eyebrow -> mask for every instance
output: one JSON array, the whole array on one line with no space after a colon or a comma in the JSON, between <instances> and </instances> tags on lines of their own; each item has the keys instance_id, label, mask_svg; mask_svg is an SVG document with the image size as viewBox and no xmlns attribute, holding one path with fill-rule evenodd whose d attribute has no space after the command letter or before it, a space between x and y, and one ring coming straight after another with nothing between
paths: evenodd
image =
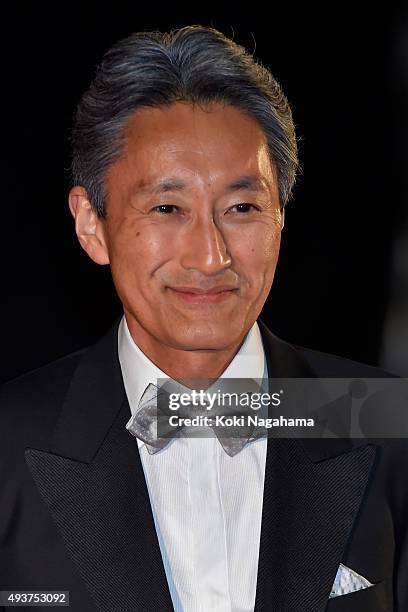
<instances>
[{"instance_id":1,"label":"eyebrow","mask_svg":"<svg viewBox=\"0 0 408 612\"><path fill-rule=\"evenodd\" d=\"M142 181L134 188L133 193L140 193L159 194L169 192L185 191L188 190L188 184L182 180L174 178L167 178L151 184ZM257 192L264 192L268 190L264 180L257 176L247 175L240 177L227 185L225 190L228 192L233 192L247 190Z\"/></svg>"},{"instance_id":2,"label":"eyebrow","mask_svg":"<svg viewBox=\"0 0 408 612\"><path fill-rule=\"evenodd\" d=\"M264 180L256 176L247 175L242 177L241 177L231 183L227 187L227 191L232 192L242 190L248 190L258 192L263 192L268 190Z\"/></svg>"}]
</instances>

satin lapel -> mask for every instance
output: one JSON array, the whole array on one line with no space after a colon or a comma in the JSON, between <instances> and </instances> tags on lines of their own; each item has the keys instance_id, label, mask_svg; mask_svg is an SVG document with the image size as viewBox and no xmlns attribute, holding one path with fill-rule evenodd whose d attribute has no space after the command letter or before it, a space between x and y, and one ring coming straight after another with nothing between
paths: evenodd
<instances>
[{"instance_id":1,"label":"satin lapel","mask_svg":"<svg viewBox=\"0 0 408 612\"><path fill-rule=\"evenodd\" d=\"M85 354L76 371L66 398L54 435L47 448L26 448L26 461L35 482L61 535L67 549L98 609L104 612L146 610L173 610L142 467L136 441L125 428L130 412L123 386L117 352L117 322L108 334Z\"/></svg>"},{"instance_id":2,"label":"satin lapel","mask_svg":"<svg viewBox=\"0 0 408 612\"><path fill-rule=\"evenodd\" d=\"M323 612L327 606L330 590L365 492L377 449L363 440L276 439L268 438L257 589L255 611L294 612ZM275 337L261 321L260 325L268 366L269 377L294 377L305 378L317 375L294 348Z\"/></svg>"}]
</instances>

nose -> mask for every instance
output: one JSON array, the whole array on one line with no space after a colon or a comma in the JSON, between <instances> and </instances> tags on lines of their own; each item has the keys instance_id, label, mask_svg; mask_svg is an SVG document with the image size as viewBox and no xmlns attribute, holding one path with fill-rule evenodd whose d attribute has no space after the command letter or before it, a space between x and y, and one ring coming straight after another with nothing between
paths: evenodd
<instances>
[{"instance_id":1,"label":"nose","mask_svg":"<svg viewBox=\"0 0 408 612\"><path fill-rule=\"evenodd\" d=\"M194 269L204 274L213 275L230 266L232 261L228 251L224 236L212 218L206 219L196 219L194 224L188 228L185 228L186 233L180 237L182 241L180 262L183 267L187 269Z\"/></svg>"}]
</instances>

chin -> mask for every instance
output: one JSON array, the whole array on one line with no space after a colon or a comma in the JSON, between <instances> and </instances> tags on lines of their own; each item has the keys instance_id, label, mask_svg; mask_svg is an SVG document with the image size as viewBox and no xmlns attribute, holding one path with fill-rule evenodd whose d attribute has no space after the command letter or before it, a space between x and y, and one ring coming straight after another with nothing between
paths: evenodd
<instances>
[{"instance_id":1,"label":"chin","mask_svg":"<svg viewBox=\"0 0 408 612\"><path fill-rule=\"evenodd\" d=\"M240 335L235 332L231 327L226 324L221 327L217 325L202 327L187 328L183 333L180 329L176 336L172 337L169 343L176 348L184 350L224 350L231 346L235 342L239 341Z\"/></svg>"}]
</instances>

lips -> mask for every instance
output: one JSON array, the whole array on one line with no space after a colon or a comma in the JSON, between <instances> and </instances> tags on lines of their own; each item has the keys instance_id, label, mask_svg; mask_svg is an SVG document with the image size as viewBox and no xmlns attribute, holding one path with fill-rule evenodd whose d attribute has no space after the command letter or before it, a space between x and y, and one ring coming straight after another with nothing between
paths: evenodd
<instances>
[{"instance_id":1,"label":"lips","mask_svg":"<svg viewBox=\"0 0 408 612\"><path fill-rule=\"evenodd\" d=\"M238 288L228 285L224 285L207 289L203 289L194 287L169 287L176 297L189 304L212 304L221 302L236 294Z\"/></svg>"},{"instance_id":2,"label":"lips","mask_svg":"<svg viewBox=\"0 0 408 612\"><path fill-rule=\"evenodd\" d=\"M205 289L190 287L169 287L172 289L179 292L200 295L215 294L227 291L232 291L237 289L236 287L227 285L215 287L209 289Z\"/></svg>"}]
</instances>

